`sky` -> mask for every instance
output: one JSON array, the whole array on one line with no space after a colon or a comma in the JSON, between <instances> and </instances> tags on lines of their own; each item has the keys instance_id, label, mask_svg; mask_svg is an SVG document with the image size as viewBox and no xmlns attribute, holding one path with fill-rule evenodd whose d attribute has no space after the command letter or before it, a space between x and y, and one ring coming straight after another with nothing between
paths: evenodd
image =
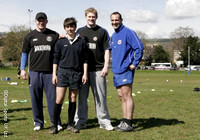
<instances>
[{"instance_id":1,"label":"sky","mask_svg":"<svg viewBox=\"0 0 200 140\"><path fill-rule=\"evenodd\" d=\"M0 32L9 32L11 27L15 25L24 25L33 29L35 29L35 15L39 12L45 12L48 17L48 22L47 27L51 29L56 31L61 34L65 33L63 26L63 22L66 18L71 17L75 17L78 22L77 25L79 27L85 26L86 22L84 12L86 8L93 7L98 11L98 15L97 24L106 29L111 36L114 31L110 23L110 13L117 11L121 13L123 18L123 24L127 26L135 31L140 31L145 33L148 38L170 38L170 33L175 31L179 27L188 27L193 29L195 36L200 36L200 0L55 0L13 0L0 0ZM30 9L31 12L27 11Z\"/></svg>"}]
</instances>

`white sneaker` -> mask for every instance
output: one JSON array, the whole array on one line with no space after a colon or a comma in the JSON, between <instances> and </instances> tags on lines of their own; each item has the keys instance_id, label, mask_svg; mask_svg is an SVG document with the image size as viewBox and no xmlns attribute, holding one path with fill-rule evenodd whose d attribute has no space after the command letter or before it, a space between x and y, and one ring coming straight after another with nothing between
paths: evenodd
<instances>
[{"instance_id":1,"label":"white sneaker","mask_svg":"<svg viewBox=\"0 0 200 140\"><path fill-rule=\"evenodd\" d=\"M114 130L113 126L110 124L105 126L100 125L100 128L103 129L110 131Z\"/></svg>"},{"instance_id":2,"label":"white sneaker","mask_svg":"<svg viewBox=\"0 0 200 140\"><path fill-rule=\"evenodd\" d=\"M63 127L62 126L58 124L57 127L58 132L59 131L63 129Z\"/></svg>"},{"instance_id":3,"label":"white sneaker","mask_svg":"<svg viewBox=\"0 0 200 140\"><path fill-rule=\"evenodd\" d=\"M38 131L42 129L41 126L35 126L34 129L34 131Z\"/></svg>"}]
</instances>

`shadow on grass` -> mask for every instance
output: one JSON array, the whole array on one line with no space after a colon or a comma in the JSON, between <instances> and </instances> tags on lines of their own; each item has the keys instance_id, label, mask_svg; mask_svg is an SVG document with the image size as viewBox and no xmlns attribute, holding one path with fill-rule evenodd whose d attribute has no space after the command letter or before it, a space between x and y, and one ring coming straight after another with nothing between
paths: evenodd
<instances>
[{"instance_id":1,"label":"shadow on grass","mask_svg":"<svg viewBox=\"0 0 200 140\"><path fill-rule=\"evenodd\" d=\"M29 111L33 109L31 108L18 108L14 109L8 109L6 113L11 113L17 111L15 112L24 111ZM0 110L0 112L4 112L4 110Z\"/></svg>"},{"instance_id":2,"label":"shadow on grass","mask_svg":"<svg viewBox=\"0 0 200 140\"><path fill-rule=\"evenodd\" d=\"M153 118L145 119L139 119L141 118L137 119L134 119L134 121L136 125L135 129L136 128L139 128L138 131L145 129L151 128L154 127L158 127L166 125L174 125L181 124L185 124L185 122L184 121L180 121L176 119L171 119L157 118L151 117Z\"/></svg>"},{"instance_id":3,"label":"shadow on grass","mask_svg":"<svg viewBox=\"0 0 200 140\"><path fill-rule=\"evenodd\" d=\"M0 133L0 136L3 136L5 139L9 137L9 135L13 135L13 133L6 133L6 131L4 135L4 133Z\"/></svg>"},{"instance_id":4,"label":"shadow on grass","mask_svg":"<svg viewBox=\"0 0 200 140\"><path fill-rule=\"evenodd\" d=\"M88 119L87 124L87 128L85 129L90 129L94 128L99 127L98 119L96 118L92 119ZM65 124L62 124L63 129L66 129L68 124L64 123ZM47 128L43 128L46 129L50 129L50 127L45 127Z\"/></svg>"},{"instance_id":5,"label":"shadow on grass","mask_svg":"<svg viewBox=\"0 0 200 140\"><path fill-rule=\"evenodd\" d=\"M87 128L85 129L90 129L94 128L99 127L98 119L96 118L92 119L88 119L87 124ZM65 124L62 124L63 129L66 129L68 124L64 123ZM50 127L45 127L47 128L43 128L46 129L50 129Z\"/></svg>"},{"instance_id":6,"label":"shadow on grass","mask_svg":"<svg viewBox=\"0 0 200 140\"><path fill-rule=\"evenodd\" d=\"M87 129L91 129L97 127L99 127L98 119L96 118L92 119L88 119L87 124Z\"/></svg>"},{"instance_id":7,"label":"shadow on grass","mask_svg":"<svg viewBox=\"0 0 200 140\"><path fill-rule=\"evenodd\" d=\"M29 111L33 109L31 108L18 108L14 109L8 109L8 113L11 113L17 111L15 112L24 111Z\"/></svg>"},{"instance_id":8,"label":"shadow on grass","mask_svg":"<svg viewBox=\"0 0 200 140\"><path fill-rule=\"evenodd\" d=\"M176 119L171 119L157 118L151 117L153 118L144 119L146 118L141 118L133 119L134 125L135 125L135 129L136 131L140 131L146 129L152 128L154 127L158 127L166 125L167 125L171 126L169 125L185 124L185 122L184 121L180 121ZM112 122L113 127L114 126L117 126L120 122L122 120L118 120L114 118L115 119L112 119L113 124Z\"/></svg>"},{"instance_id":9,"label":"shadow on grass","mask_svg":"<svg viewBox=\"0 0 200 140\"><path fill-rule=\"evenodd\" d=\"M0 119L0 123L4 123L2 124L7 123L11 121L16 121L27 120L27 118L23 118L11 119L9 118L15 118L15 116L9 114L14 112L17 111L15 112L25 111L29 111L33 109L31 108L17 108L15 109L8 109L7 112L5 112L3 118L1 115ZM4 112L3 110L0 110L0 112Z\"/></svg>"},{"instance_id":10,"label":"shadow on grass","mask_svg":"<svg viewBox=\"0 0 200 140\"><path fill-rule=\"evenodd\" d=\"M184 121L180 121L176 119L171 119L157 118L151 117L153 118L144 119L146 118L141 118L133 119L135 131L140 131L146 129L168 125L171 126L169 125L185 124L185 122ZM90 129L99 127L98 119L96 118L92 119L88 119L87 124L87 128L85 129ZM113 126L117 126L119 124L121 120L114 118L111 119L112 123ZM66 130L67 124L62 124L64 130L65 128ZM48 129L51 127L48 127L44 129Z\"/></svg>"},{"instance_id":11,"label":"shadow on grass","mask_svg":"<svg viewBox=\"0 0 200 140\"><path fill-rule=\"evenodd\" d=\"M20 118L16 119L7 119L5 122L4 119L0 120L0 123L4 124L5 123L9 123L11 121L16 121L27 120L27 118ZM7 117L10 118L10 116ZM13 115L12 117L14 117Z\"/></svg>"}]
</instances>

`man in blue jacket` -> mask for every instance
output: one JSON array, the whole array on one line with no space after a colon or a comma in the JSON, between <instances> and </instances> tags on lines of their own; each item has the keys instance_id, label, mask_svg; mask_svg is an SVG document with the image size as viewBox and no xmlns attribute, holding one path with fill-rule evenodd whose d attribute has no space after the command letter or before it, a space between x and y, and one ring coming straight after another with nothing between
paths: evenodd
<instances>
[{"instance_id":1,"label":"man in blue jacket","mask_svg":"<svg viewBox=\"0 0 200 140\"><path fill-rule=\"evenodd\" d=\"M133 127L132 120L134 108L134 103L132 95L132 86L134 77L135 69L141 60L143 55L143 48L144 50L142 43L134 31L128 28L122 24L123 19L122 18L121 14L119 12L115 12L110 15L111 23L111 24L115 31L111 37L112 43L111 50L112 48L112 71L114 74L113 78L114 86L116 87L118 95L120 99L122 104L123 118L119 125L116 128L117 131L126 132L133 131Z\"/></svg>"}]
</instances>

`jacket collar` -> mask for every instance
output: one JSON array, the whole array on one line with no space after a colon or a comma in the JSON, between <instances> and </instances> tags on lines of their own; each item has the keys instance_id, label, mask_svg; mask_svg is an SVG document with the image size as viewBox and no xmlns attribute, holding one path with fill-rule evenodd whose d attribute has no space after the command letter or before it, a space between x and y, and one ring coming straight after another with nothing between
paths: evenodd
<instances>
[{"instance_id":1,"label":"jacket collar","mask_svg":"<svg viewBox=\"0 0 200 140\"><path fill-rule=\"evenodd\" d=\"M122 24L118 27L120 28L115 29L115 32L118 32L122 30L125 26Z\"/></svg>"},{"instance_id":2,"label":"jacket collar","mask_svg":"<svg viewBox=\"0 0 200 140\"><path fill-rule=\"evenodd\" d=\"M72 44L78 39L79 35L77 32L75 35L75 39L74 37L73 41L69 40L67 36L66 34L66 37L69 41L70 44Z\"/></svg>"}]
</instances>

